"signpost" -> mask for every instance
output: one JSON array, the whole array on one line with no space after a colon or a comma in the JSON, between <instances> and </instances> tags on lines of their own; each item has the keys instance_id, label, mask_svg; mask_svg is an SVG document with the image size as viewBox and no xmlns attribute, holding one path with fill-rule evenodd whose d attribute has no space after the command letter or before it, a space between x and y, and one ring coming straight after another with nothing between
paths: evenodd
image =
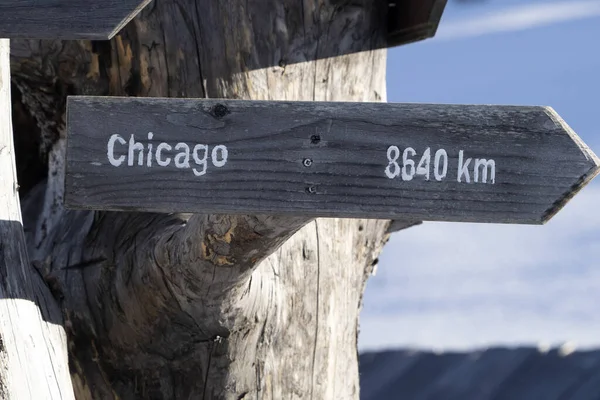
<instances>
[{"instance_id":1,"label":"signpost","mask_svg":"<svg viewBox=\"0 0 600 400\"><path fill-rule=\"evenodd\" d=\"M99 40L110 39L144 8L152 0L106 0L100 1L78 0L0 0L0 38L61 39L94 39Z\"/></svg>"},{"instance_id":2,"label":"signpost","mask_svg":"<svg viewBox=\"0 0 600 400\"><path fill-rule=\"evenodd\" d=\"M368 103L271 102L263 101L81 97L70 97L68 101L68 137L65 206L78 209L209 213L250 213L300 215L319 217L343 217L502 223L542 224L554 215L569 199L599 172L599 160L553 110L546 107Z\"/></svg>"},{"instance_id":3,"label":"signpost","mask_svg":"<svg viewBox=\"0 0 600 400\"><path fill-rule=\"evenodd\" d=\"M503 223L541 224L547 221L578 191L598 174L600 161L552 109L545 107L364 103L275 102L259 101L88 97L71 97L68 101L68 138L65 203L69 208L94 210L291 215L314 217L381 218L397 220L396 230L422 220ZM10 114L9 40L0 38L0 198L7 206L0 214L0 344L4 344L0 365L0 391L14 397L74 399L64 348L64 331L50 322L62 320L58 308L47 302L43 316L22 228ZM47 39L110 39L151 0L0 0L0 37ZM447 0L387 1L388 10L388 45L396 45L433 36Z\"/></svg>"}]
</instances>

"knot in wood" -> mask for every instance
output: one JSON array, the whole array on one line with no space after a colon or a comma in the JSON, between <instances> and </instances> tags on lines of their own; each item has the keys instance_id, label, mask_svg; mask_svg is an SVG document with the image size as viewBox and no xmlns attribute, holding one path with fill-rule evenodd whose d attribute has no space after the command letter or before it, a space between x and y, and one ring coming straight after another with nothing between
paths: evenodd
<instances>
[{"instance_id":1,"label":"knot in wood","mask_svg":"<svg viewBox=\"0 0 600 400\"><path fill-rule=\"evenodd\" d=\"M212 114L217 118L219 119L224 117L225 116L230 113L229 109L224 105L222 104L218 104L213 107L213 109Z\"/></svg>"}]
</instances>

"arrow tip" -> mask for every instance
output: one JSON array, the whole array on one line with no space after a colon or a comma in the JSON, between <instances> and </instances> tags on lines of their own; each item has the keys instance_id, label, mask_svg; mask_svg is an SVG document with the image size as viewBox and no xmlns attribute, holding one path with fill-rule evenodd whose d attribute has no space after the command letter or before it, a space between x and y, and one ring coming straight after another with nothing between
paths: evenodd
<instances>
[{"instance_id":1,"label":"arrow tip","mask_svg":"<svg viewBox=\"0 0 600 400\"><path fill-rule=\"evenodd\" d=\"M126 16L115 28L112 32L110 32L107 39L110 40L116 35L134 18L153 0L144 0L139 3L137 7L131 11L131 13Z\"/></svg>"},{"instance_id":2,"label":"arrow tip","mask_svg":"<svg viewBox=\"0 0 600 400\"><path fill-rule=\"evenodd\" d=\"M589 169L575 182L568 192L563 195L560 199L556 201L548 211L542 216L542 225L547 222L559 211L582 189L600 173L600 160L596 155L589 147L562 118L552 107L546 106L544 110L550 119L556 124L561 127L562 130L567 133L574 143L578 146L589 165Z\"/></svg>"}]
</instances>

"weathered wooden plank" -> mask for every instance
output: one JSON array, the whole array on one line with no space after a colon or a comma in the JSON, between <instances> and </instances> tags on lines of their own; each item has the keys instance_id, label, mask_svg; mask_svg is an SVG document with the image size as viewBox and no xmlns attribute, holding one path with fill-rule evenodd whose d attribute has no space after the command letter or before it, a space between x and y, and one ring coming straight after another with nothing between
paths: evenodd
<instances>
[{"instance_id":1,"label":"weathered wooden plank","mask_svg":"<svg viewBox=\"0 0 600 400\"><path fill-rule=\"evenodd\" d=\"M440 22L447 0L388 0L388 46L393 47L434 37Z\"/></svg>"},{"instance_id":2,"label":"weathered wooden plank","mask_svg":"<svg viewBox=\"0 0 600 400\"><path fill-rule=\"evenodd\" d=\"M33 266L29 263L22 224L17 182L10 106L9 43L8 39L0 39L0 258L0 398L4 400L23 399L43 399L60 400L75 399L69 373L66 334L62 326L62 317L59 309Z\"/></svg>"},{"instance_id":3,"label":"weathered wooden plank","mask_svg":"<svg viewBox=\"0 0 600 400\"><path fill-rule=\"evenodd\" d=\"M68 132L66 204L70 208L165 212L260 213L336 217L541 224L548 220L580 189L598 173L599 160L550 107L316 102L271 102L265 101L72 97L68 101Z\"/></svg>"},{"instance_id":4,"label":"weathered wooden plank","mask_svg":"<svg viewBox=\"0 0 600 400\"><path fill-rule=\"evenodd\" d=\"M0 0L0 37L15 38L50 39L95 39L99 40L108 39L113 36L145 7L152 0L103 0L99 1L77 0Z\"/></svg>"}]
</instances>

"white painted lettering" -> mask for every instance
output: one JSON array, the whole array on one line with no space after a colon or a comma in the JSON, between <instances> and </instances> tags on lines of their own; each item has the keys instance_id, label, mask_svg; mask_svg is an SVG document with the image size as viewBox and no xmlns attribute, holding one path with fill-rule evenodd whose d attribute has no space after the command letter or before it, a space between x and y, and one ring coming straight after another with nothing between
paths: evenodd
<instances>
[{"instance_id":1,"label":"white painted lettering","mask_svg":"<svg viewBox=\"0 0 600 400\"><path fill-rule=\"evenodd\" d=\"M158 165L162 167L165 167L169 165L171 161L171 160L170 156L163 160L162 157L162 150L171 151L172 147L169 144L165 143L161 143L157 146L156 153L156 160Z\"/></svg>"},{"instance_id":2,"label":"white painted lettering","mask_svg":"<svg viewBox=\"0 0 600 400\"><path fill-rule=\"evenodd\" d=\"M201 176L205 174L207 169L208 146L203 144L199 144L194 147L193 152L193 157L196 165L203 167L200 171L193 167L193 171L196 176ZM203 150L203 155L201 159L198 155L198 151ZM214 148L213 151L214 154Z\"/></svg>"},{"instance_id":3,"label":"white painted lettering","mask_svg":"<svg viewBox=\"0 0 600 400\"><path fill-rule=\"evenodd\" d=\"M400 175L401 169L397 161L400 156L400 149L396 146L390 146L387 151L388 165L385 170L386 175L389 179L393 179Z\"/></svg>"},{"instance_id":4,"label":"white painted lettering","mask_svg":"<svg viewBox=\"0 0 600 400\"><path fill-rule=\"evenodd\" d=\"M112 166L119 167L125 160L125 155L121 155L120 157L116 158L114 156L114 146L117 141L124 146L127 142L121 136L117 134L113 134L110 138L107 145L107 156L109 161Z\"/></svg>"},{"instance_id":5,"label":"white painted lettering","mask_svg":"<svg viewBox=\"0 0 600 400\"><path fill-rule=\"evenodd\" d=\"M402 178L404 181L408 181L412 180L415 174L415 162L408 158L408 153L411 153L411 156L416 156L416 151L411 147L409 147L404 150L403 155L403 161Z\"/></svg>"},{"instance_id":6,"label":"white painted lettering","mask_svg":"<svg viewBox=\"0 0 600 400\"><path fill-rule=\"evenodd\" d=\"M135 138L133 134L132 134L130 138L129 144L128 157L128 164L129 166L133 166L135 157L135 151L138 151L138 165L142 166L144 165L143 158L143 154L144 148L142 144L143 143L135 142Z\"/></svg>"},{"instance_id":7,"label":"white painted lettering","mask_svg":"<svg viewBox=\"0 0 600 400\"><path fill-rule=\"evenodd\" d=\"M490 183L493 184L495 183L495 161L490 159L491 160L481 159L475 159L474 166L474 182L478 182L480 174L480 166L482 171L481 176L481 183L487 183L488 173L488 169L490 173Z\"/></svg>"},{"instance_id":8,"label":"white painted lettering","mask_svg":"<svg viewBox=\"0 0 600 400\"><path fill-rule=\"evenodd\" d=\"M228 156L228 150L226 146L222 145L216 145L212 152L212 162L214 166L219 168L224 166L227 162ZM221 154L220 161L218 155L220 151Z\"/></svg>"},{"instance_id":9,"label":"white painted lettering","mask_svg":"<svg viewBox=\"0 0 600 400\"><path fill-rule=\"evenodd\" d=\"M468 167L472 159L471 158L467 158L465 163L464 158L464 151L460 149L459 153L458 168L458 172L457 181L461 183L461 178L464 174L466 183L470 183L470 177Z\"/></svg>"},{"instance_id":10,"label":"white painted lettering","mask_svg":"<svg viewBox=\"0 0 600 400\"><path fill-rule=\"evenodd\" d=\"M431 181L432 155L432 148L427 146L421 155L414 148L410 147L405 148L402 154L402 167L399 166L398 160L400 156L400 149L396 146L389 146L387 150L387 160L388 164L384 171L388 179L393 179L401 176L401 181L411 181L416 177L423 176L425 181ZM457 182L461 183L484 183L495 184L496 180L496 165L495 160L482 158L466 157L464 150L458 150ZM438 149L435 153L433 164L433 175L436 181L440 182L447 178L449 167L449 157L446 149ZM415 157L420 157L417 164Z\"/></svg>"},{"instance_id":11,"label":"white painted lettering","mask_svg":"<svg viewBox=\"0 0 600 400\"><path fill-rule=\"evenodd\" d=\"M445 178L447 174L448 164L448 157L447 152L443 149L441 149L436 152L434 162L434 176L437 181L440 181ZM442 169L440 173L440 162L443 157Z\"/></svg>"},{"instance_id":12,"label":"white painted lettering","mask_svg":"<svg viewBox=\"0 0 600 400\"><path fill-rule=\"evenodd\" d=\"M182 150L182 151L175 155L175 166L178 168L189 168L190 166L189 162L190 154L190 150L189 146L185 143L179 143L175 146L175 150Z\"/></svg>"},{"instance_id":13,"label":"white painted lettering","mask_svg":"<svg viewBox=\"0 0 600 400\"><path fill-rule=\"evenodd\" d=\"M425 180L428 181L430 178L431 153L431 152L430 148L427 148L423 154L423 155L416 169L416 174L419 175L425 176Z\"/></svg>"},{"instance_id":14,"label":"white painted lettering","mask_svg":"<svg viewBox=\"0 0 600 400\"><path fill-rule=\"evenodd\" d=\"M175 167L179 169L186 169L190 168L190 159L192 156L195 165L191 168L195 176L199 177L208 173L210 164L218 168L222 168L227 164L229 155L228 148L224 145L217 145L213 148L207 144L194 144L191 151L192 145L184 142L177 143L174 148L169 144L164 142L154 141L155 134L152 132L147 132L147 142L136 142L134 133L130 137L129 143L121 136L117 134L111 135L107 143L107 158L111 165L118 167L125 163L130 166L137 165L150 168L155 164L161 167L168 167L172 161ZM128 145L128 152L117 157L115 154L115 144ZM102 166L102 163L93 162L92 165ZM175 154L170 155L164 154L175 150ZM143 157L146 156L145 162Z\"/></svg>"},{"instance_id":15,"label":"white painted lettering","mask_svg":"<svg viewBox=\"0 0 600 400\"><path fill-rule=\"evenodd\" d=\"M150 143L148 144L147 163L147 167L151 167L152 165L152 152L153 144L150 142L153 138L153 134L154 133L150 132L148 134L148 139Z\"/></svg>"}]
</instances>

